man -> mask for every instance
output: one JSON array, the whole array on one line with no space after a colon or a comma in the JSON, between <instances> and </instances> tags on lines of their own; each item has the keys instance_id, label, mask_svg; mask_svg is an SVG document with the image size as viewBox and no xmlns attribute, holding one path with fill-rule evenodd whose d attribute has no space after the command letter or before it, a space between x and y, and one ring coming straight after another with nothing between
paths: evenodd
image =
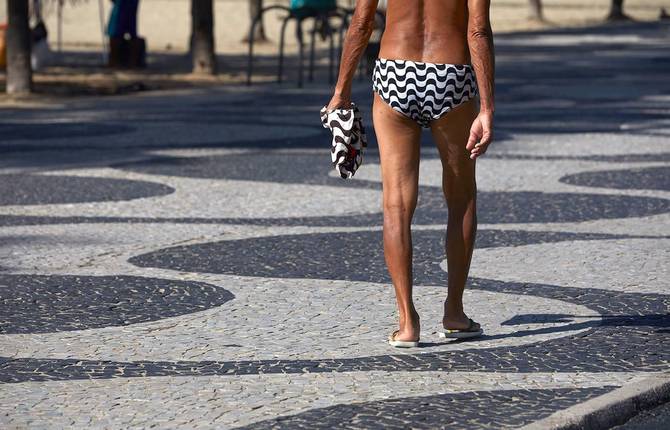
<instances>
[{"instance_id":1,"label":"man","mask_svg":"<svg viewBox=\"0 0 670 430\"><path fill-rule=\"evenodd\" d=\"M128 67L133 68L145 66L146 47L145 40L137 36L137 16L139 0L112 0L114 5L110 14L107 31L109 36L110 47L109 60L109 66L114 67Z\"/></svg>"},{"instance_id":2,"label":"man","mask_svg":"<svg viewBox=\"0 0 670 430\"><path fill-rule=\"evenodd\" d=\"M127 35L132 39L137 38L137 13L139 0L112 0L113 6L110 16L107 31L110 38L117 39L122 39Z\"/></svg>"},{"instance_id":3,"label":"man","mask_svg":"<svg viewBox=\"0 0 670 430\"><path fill-rule=\"evenodd\" d=\"M374 101L373 120L379 147L382 175L384 219L383 231L385 260L394 285L399 313L399 328L389 338L389 344L398 347L413 347L419 345L420 321L412 299L412 267L411 222L418 196L419 149L422 128L429 128L439 152L443 168L443 188L448 208L448 222L446 247L448 266L448 296L444 304L443 336L449 338L466 338L482 335L482 328L464 313L462 297L468 275L477 229L475 166L476 159L485 153L491 141L494 107L494 60L492 35L489 18L490 0L387 0L386 27L373 76ZM358 0L344 44L338 81L328 109L350 106L352 77L372 31L378 0Z\"/></svg>"}]
</instances>

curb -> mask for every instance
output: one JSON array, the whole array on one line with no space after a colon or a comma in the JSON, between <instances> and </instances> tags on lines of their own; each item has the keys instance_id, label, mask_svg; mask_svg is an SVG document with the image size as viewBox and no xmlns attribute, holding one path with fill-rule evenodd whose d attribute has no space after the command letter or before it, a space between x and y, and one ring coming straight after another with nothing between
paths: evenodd
<instances>
[{"instance_id":1,"label":"curb","mask_svg":"<svg viewBox=\"0 0 670 430\"><path fill-rule=\"evenodd\" d=\"M523 430L604 430L624 423L640 412L670 401L670 373L661 373L656 376L640 380L623 386L606 394L557 412L544 419L532 423L521 428Z\"/></svg>"}]
</instances>

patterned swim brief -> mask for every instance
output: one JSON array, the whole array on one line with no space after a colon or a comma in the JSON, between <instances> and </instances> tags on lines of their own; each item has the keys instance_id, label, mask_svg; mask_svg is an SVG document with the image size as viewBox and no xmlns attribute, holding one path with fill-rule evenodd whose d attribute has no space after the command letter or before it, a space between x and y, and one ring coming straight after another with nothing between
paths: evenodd
<instances>
[{"instance_id":1,"label":"patterned swim brief","mask_svg":"<svg viewBox=\"0 0 670 430\"><path fill-rule=\"evenodd\" d=\"M470 65L441 64L385 59L376 59L373 75L373 90L392 108L413 120L423 127L429 127L431 121L438 119L459 105L477 96L477 87L473 69Z\"/></svg>"}]
</instances>

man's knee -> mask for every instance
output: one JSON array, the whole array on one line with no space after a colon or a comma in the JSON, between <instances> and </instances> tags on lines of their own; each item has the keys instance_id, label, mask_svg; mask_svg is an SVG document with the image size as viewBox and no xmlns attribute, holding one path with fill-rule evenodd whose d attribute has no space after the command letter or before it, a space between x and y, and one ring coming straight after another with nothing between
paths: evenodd
<instances>
[{"instance_id":1,"label":"man's knee","mask_svg":"<svg viewBox=\"0 0 670 430\"><path fill-rule=\"evenodd\" d=\"M451 181L443 183L443 191L447 204L450 209L466 209L476 201L476 184L472 181L461 181L459 182Z\"/></svg>"},{"instance_id":2,"label":"man's knee","mask_svg":"<svg viewBox=\"0 0 670 430\"><path fill-rule=\"evenodd\" d=\"M384 217L385 223L397 224L402 225L411 222L411 219L416 206L416 201L407 201L401 198L397 197L395 198L385 198L383 203Z\"/></svg>"},{"instance_id":3,"label":"man's knee","mask_svg":"<svg viewBox=\"0 0 670 430\"><path fill-rule=\"evenodd\" d=\"M457 184L443 184L443 191L445 198L455 200L468 200L474 198L476 195L476 185L473 183L464 181L464 182Z\"/></svg>"}]
</instances>

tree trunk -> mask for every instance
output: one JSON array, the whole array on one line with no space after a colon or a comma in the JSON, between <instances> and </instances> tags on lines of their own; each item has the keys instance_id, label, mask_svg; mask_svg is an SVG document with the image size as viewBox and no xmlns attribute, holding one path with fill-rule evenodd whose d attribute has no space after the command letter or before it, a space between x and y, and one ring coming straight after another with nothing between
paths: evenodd
<instances>
[{"instance_id":1,"label":"tree trunk","mask_svg":"<svg viewBox=\"0 0 670 430\"><path fill-rule=\"evenodd\" d=\"M541 0L530 0L529 5L530 6L529 13L529 19L534 20L540 21L544 21L543 11L542 6Z\"/></svg>"},{"instance_id":2,"label":"tree trunk","mask_svg":"<svg viewBox=\"0 0 670 430\"><path fill-rule=\"evenodd\" d=\"M7 6L8 18L8 25L6 33L7 72L6 75L6 92L9 94L23 94L30 93L32 89L31 48L31 38L29 25L28 4L28 0L8 0Z\"/></svg>"},{"instance_id":3,"label":"tree trunk","mask_svg":"<svg viewBox=\"0 0 670 430\"><path fill-rule=\"evenodd\" d=\"M260 11L263 7L263 0L249 0L250 24L254 21ZM253 40L259 42L263 42L267 41L262 18L261 21L257 24ZM243 40L245 42L249 42L249 36L250 35L246 34Z\"/></svg>"},{"instance_id":4,"label":"tree trunk","mask_svg":"<svg viewBox=\"0 0 670 430\"><path fill-rule=\"evenodd\" d=\"M192 29L191 40L191 52L193 63L193 73L200 74L216 74L216 60L214 46L214 37L213 0L191 0Z\"/></svg>"},{"instance_id":5,"label":"tree trunk","mask_svg":"<svg viewBox=\"0 0 670 430\"><path fill-rule=\"evenodd\" d=\"M625 20L630 18L623 13L623 4L624 0L612 0L611 5L610 12L607 20Z\"/></svg>"}]
</instances>

